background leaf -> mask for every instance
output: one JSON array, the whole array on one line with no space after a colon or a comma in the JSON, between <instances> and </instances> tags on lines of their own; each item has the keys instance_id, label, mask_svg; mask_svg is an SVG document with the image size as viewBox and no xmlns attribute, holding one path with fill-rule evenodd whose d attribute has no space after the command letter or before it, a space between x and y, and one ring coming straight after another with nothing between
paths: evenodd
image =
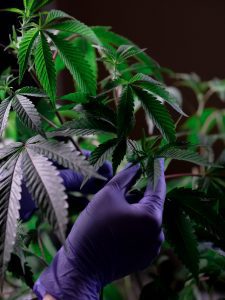
<instances>
[{"instance_id":1,"label":"background leaf","mask_svg":"<svg viewBox=\"0 0 225 300\"><path fill-rule=\"evenodd\" d=\"M7 125L7 121L8 121L9 114L11 107L11 102L12 104L11 98L6 98L8 99L3 100L0 105L0 137L1 137Z\"/></svg>"}]
</instances>

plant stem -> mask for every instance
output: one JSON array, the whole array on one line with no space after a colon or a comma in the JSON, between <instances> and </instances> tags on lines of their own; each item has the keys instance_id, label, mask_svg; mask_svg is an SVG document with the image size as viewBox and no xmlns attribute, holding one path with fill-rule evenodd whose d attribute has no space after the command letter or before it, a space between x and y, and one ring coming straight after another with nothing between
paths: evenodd
<instances>
[{"instance_id":1,"label":"plant stem","mask_svg":"<svg viewBox=\"0 0 225 300\"><path fill-rule=\"evenodd\" d=\"M170 174L165 176L166 179L171 179L183 177L187 176L200 177L206 176L208 175L200 174L194 174L190 172L191 173L184 173Z\"/></svg>"},{"instance_id":2,"label":"plant stem","mask_svg":"<svg viewBox=\"0 0 225 300\"><path fill-rule=\"evenodd\" d=\"M54 128L57 129L58 129L58 126L50 120L48 119L43 115L39 113L40 117L50 125Z\"/></svg>"}]
</instances>

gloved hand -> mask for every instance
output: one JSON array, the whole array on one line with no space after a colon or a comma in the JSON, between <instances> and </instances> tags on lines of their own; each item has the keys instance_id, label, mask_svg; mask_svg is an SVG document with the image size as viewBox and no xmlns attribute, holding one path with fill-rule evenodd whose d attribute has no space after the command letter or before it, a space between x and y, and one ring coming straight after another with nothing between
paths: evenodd
<instances>
[{"instance_id":1,"label":"gloved hand","mask_svg":"<svg viewBox=\"0 0 225 300\"><path fill-rule=\"evenodd\" d=\"M82 189L79 189L83 181L84 177L80 174L73 171L69 169L59 169L60 175L63 179L64 185L67 191L79 191L84 194L94 194L102 188L107 182L107 181L102 180L94 178L89 179ZM28 220L33 213L37 208L33 200L26 187L25 182L23 182L22 187L21 207L20 212L20 218L24 221ZM112 164L106 161L103 165L99 168L98 173L109 180L112 178ZM83 149L83 153L87 159L90 155L90 151L84 150Z\"/></svg>"},{"instance_id":2,"label":"gloved hand","mask_svg":"<svg viewBox=\"0 0 225 300\"><path fill-rule=\"evenodd\" d=\"M105 285L132 272L143 269L148 266L157 255L164 237L161 227L162 223L162 215L163 207L166 191L165 179L163 169L163 160L161 160L161 176L154 192L150 183L147 187L143 198L137 203L133 204L129 204L126 199L126 193L138 176L139 166L130 167L125 169L118 174L101 190L95 195L90 203L80 215L73 227L63 247L59 250L52 263L42 274L34 286L34 291L41 300L48 293L58 300L68 299L79 300L95 300L99 299L99 293L101 288Z\"/></svg>"}]
</instances>

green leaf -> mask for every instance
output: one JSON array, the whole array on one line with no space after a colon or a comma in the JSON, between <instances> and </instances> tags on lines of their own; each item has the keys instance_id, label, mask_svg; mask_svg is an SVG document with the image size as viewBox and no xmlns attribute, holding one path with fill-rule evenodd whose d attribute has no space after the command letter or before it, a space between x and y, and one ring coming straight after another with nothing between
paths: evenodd
<instances>
[{"instance_id":1,"label":"green leaf","mask_svg":"<svg viewBox=\"0 0 225 300\"><path fill-rule=\"evenodd\" d=\"M5 271L14 247L17 229L19 216L21 193L22 175L21 164L22 154L16 154L9 159L1 170L0 195L0 259L0 281L2 284Z\"/></svg>"},{"instance_id":2,"label":"green leaf","mask_svg":"<svg viewBox=\"0 0 225 300\"><path fill-rule=\"evenodd\" d=\"M113 152L112 159L113 170L114 174L115 174L118 167L124 158L126 154L127 147L127 143L126 139L122 139L120 140L119 140Z\"/></svg>"},{"instance_id":3,"label":"green leaf","mask_svg":"<svg viewBox=\"0 0 225 300\"><path fill-rule=\"evenodd\" d=\"M23 161L23 171L25 175L26 185L33 198L37 205L42 211L42 212L54 229L57 236L63 242L65 239L65 233L68 221L67 216L67 208L68 206L66 200L67 197L64 191L63 181L58 172L56 168L47 158L37 154L33 150L26 148L26 150Z\"/></svg>"},{"instance_id":4,"label":"green leaf","mask_svg":"<svg viewBox=\"0 0 225 300\"><path fill-rule=\"evenodd\" d=\"M47 23L45 27L48 29L52 29L61 31L73 34L77 34L83 37L91 42L95 44L101 44L101 43L92 29L83 23L71 16L61 11L57 10L51 10L46 20ZM70 20L65 20L66 18ZM54 22L54 21L58 21L59 22Z\"/></svg>"},{"instance_id":5,"label":"green leaf","mask_svg":"<svg viewBox=\"0 0 225 300\"><path fill-rule=\"evenodd\" d=\"M142 80L141 77L138 81L134 82L135 84L136 85L161 98L177 111L179 113L187 117L187 115L185 114L177 101L177 99L169 93L163 85L158 82L154 81L148 80L149 77L145 75L141 74L142 76Z\"/></svg>"},{"instance_id":6,"label":"green leaf","mask_svg":"<svg viewBox=\"0 0 225 300\"><path fill-rule=\"evenodd\" d=\"M0 107L0 137L1 137L7 125L7 123L11 106L12 101L10 97L6 99L1 102Z\"/></svg>"},{"instance_id":7,"label":"green leaf","mask_svg":"<svg viewBox=\"0 0 225 300\"><path fill-rule=\"evenodd\" d=\"M116 129L111 123L104 120L99 119L95 118L81 118L76 120L75 120L64 123L62 127L61 126L61 130L63 130L67 129L72 133L79 136L96 134L99 133L103 132L116 133Z\"/></svg>"},{"instance_id":8,"label":"green leaf","mask_svg":"<svg viewBox=\"0 0 225 300\"><path fill-rule=\"evenodd\" d=\"M19 78L20 82L22 81L24 73L28 66L28 60L31 53L32 48L37 37L39 32L38 28L32 28L24 34L19 45L18 57L19 69Z\"/></svg>"},{"instance_id":9,"label":"green leaf","mask_svg":"<svg viewBox=\"0 0 225 300\"><path fill-rule=\"evenodd\" d=\"M123 60L125 60L131 57L136 56L140 53L146 50L144 49L139 49L132 45L122 45L117 49L117 53L118 53L120 58Z\"/></svg>"},{"instance_id":10,"label":"green leaf","mask_svg":"<svg viewBox=\"0 0 225 300\"><path fill-rule=\"evenodd\" d=\"M84 55L80 49L74 46L70 41L64 40L62 36L58 34L57 36L49 34L52 40L59 52L60 57L73 77L79 90L80 91L94 95L96 94L96 82L92 71L88 63L85 59Z\"/></svg>"},{"instance_id":11,"label":"green leaf","mask_svg":"<svg viewBox=\"0 0 225 300\"><path fill-rule=\"evenodd\" d=\"M122 45L131 45L135 47L136 49L141 50L138 46L128 39L122 36L111 31L109 27L97 26L96 27L92 27L93 30L97 36L103 44L104 45L108 45L112 44L117 47L121 46ZM141 52L136 55L138 60L142 62L148 66L152 74L156 75L159 79L161 79L161 75L159 72L159 67L157 63L149 56L144 52Z\"/></svg>"},{"instance_id":12,"label":"green leaf","mask_svg":"<svg viewBox=\"0 0 225 300\"><path fill-rule=\"evenodd\" d=\"M26 87L23 87L16 91L16 94L20 94L20 95L33 97L42 98L46 97L46 95L43 91L36 87L28 86L24 86Z\"/></svg>"},{"instance_id":13,"label":"green leaf","mask_svg":"<svg viewBox=\"0 0 225 300\"><path fill-rule=\"evenodd\" d=\"M0 12L8 12L15 13L21 15L23 15L24 12L21 10L17 8L7 8L3 9L0 9Z\"/></svg>"},{"instance_id":14,"label":"green leaf","mask_svg":"<svg viewBox=\"0 0 225 300\"><path fill-rule=\"evenodd\" d=\"M32 102L26 97L18 94L13 98L12 105L13 109L17 114L23 124L29 128L41 134L43 134L43 132L41 126L41 121L40 116L37 110Z\"/></svg>"},{"instance_id":15,"label":"green leaf","mask_svg":"<svg viewBox=\"0 0 225 300\"><path fill-rule=\"evenodd\" d=\"M209 201L204 193L198 191L185 188L181 188L179 189L175 189L168 193L167 197L176 201L185 211L190 217L192 219L198 224L202 226L203 228L207 228L208 231L212 231L218 235L223 239L225 230L225 222L223 218L214 211L212 207L209 203Z\"/></svg>"},{"instance_id":16,"label":"green leaf","mask_svg":"<svg viewBox=\"0 0 225 300\"><path fill-rule=\"evenodd\" d=\"M171 117L169 113L165 107L151 94L144 90L142 90L138 88L133 88L142 105L151 118L153 122L162 134L168 141L173 142L176 140L175 131L175 126Z\"/></svg>"},{"instance_id":17,"label":"green leaf","mask_svg":"<svg viewBox=\"0 0 225 300\"><path fill-rule=\"evenodd\" d=\"M118 141L117 139L111 139L101 144L93 151L92 152L89 158L90 163L97 169L102 166L104 162L108 159L109 156L111 156L115 148Z\"/></svg>"},{"instance_id":18,"label":"green leaf","mask_svg":"<svg viewBox=\"0 0 225 300\"><path fill-rule=\"evenodd\" d=\"M73 19L73 17L66 13L60 10L57 10L53 9L48 12L45 22L45 25L49 25L47 24L58 21L61 22L64 20L62 19Z\"/></svg>"},{"instance_id":19,"label":"green leaf","mask_svg":"<svg viewBox=\"0 0 225 300\"><path fill-rule=\"evenodd\" d=\"M147 166L147 175L152 184L154 190L156 189L158 182L159 179L162 174L161 170L161 166L160 161L159 159L154 159L150 158L148 161Z\"/></svg>"},{"instance_id":20,"label":"green leaf","mask_svg":"<svg viewBox=\"0 0 225 300\"><path fill-rule=\"evenodd\" d=\"M191 272L196 279L198 277L199 265L199 255L197 242L191 222L185 215L179 206L176 201L166 201L164 213L164 223L166 231L166 238L171 244L177 254L181 260L185 265Z\"/></svg>"},{"instance_id":21,"label":"green leaf","mask_svg":"<svg viewBox=\"0 0 225 300\"><path fill-rule=\"evenodd\" d=\"M124 87L122 92L121 95L118 106L117 116L118 136L126 136L131 130L133 126L134 120L134 97L132 89L129 85L125 87Z\"/></svg>"},{"instance_id":22,"label":"green leaf","mask_svg":"<svg viewBox=\"0 0 225 300\"><path fill-rule=\"evenodd\" d=\"M63 142L51 141L44 140L40 142L32 144L27 144L27 148L32 150L33 151L45 156L54 161L66 168L70 169L83 175L84 176L94 177L99 178L99 176L95 171L94 169L88 162L79 152L74 150L74 148Z\"/></svg>"},{"instance_id":23,"label":"green leaf","mask_svg":"<svg viewBox=\"0 0 225 300\"><path fill-rule=\"evenodd\" d=\"M52 2L54 0L31 0L29 1L33 4L31 6L29 3L30 11L34 13L35 12L37 11L46 5Z\"/></svg>"},{"instance_id":24,"label":"green leaf","mask_svg":"<svg viewBox=\"0 0 225 300\"><path fill-rule=\"evenodd\" d=\"M37 46L37 48L35 54L35 64L37 76L42 86L49 96L53 104L54 105L55 105L56 95L56 75L55 66L52 57L52 53L49 45L47 40L45 36L41 31L40 33Z\"/></svg>"},{"instance_id":25,"label":"green leaf","mask_svg":"<svg viewBox=\"0 0 225 300\"><path fill-rule=\"evenodd\" d=\"M170 158L173 159L186 161L191 162L198 165L206 166L210 166L213 165L209 163L205 158L201 156L196 152L190 149L182 149L178 148L175 146L169 146L167 145L157 152L156 152L155 156L158 157Z\"/></svg>"},{"instance_id":26,"label":"green leaf","mask_svg":"<svg viewBox=\"0 0 225 300\"><path fill-rule=\"evenodd\" d=\"M88 95L86 93L78 92L74 92L76 93L71 93L64 95L59 98L62 100L67 100L77 103L84 103L88 101Z\"/></svg>"}]
</instances>

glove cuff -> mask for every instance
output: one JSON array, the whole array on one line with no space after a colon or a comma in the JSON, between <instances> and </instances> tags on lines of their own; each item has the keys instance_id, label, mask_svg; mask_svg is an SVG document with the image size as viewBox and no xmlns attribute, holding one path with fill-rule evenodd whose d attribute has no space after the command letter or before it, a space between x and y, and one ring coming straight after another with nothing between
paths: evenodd
<instances>
[{"instance_id":1,"label":"glove cuff","mask_svg":"<svg viewBox=\"0 0 225 300\"><path fill-rule=\"evenodd\" d=\"M55 298L57 300L67 299L82 300L99 300L99 296L101 287L97 279L89 279L89 274L85 273L86 274L81 273L79 265L70 262L70 258L66 252L65 254L65 249L63 246L58 252L53 261L51 265L42 273L40 277L35 284L33 290L37 296L39 300L42 300L45 295L48 294Z\"/></svg>"}]
</instances>

